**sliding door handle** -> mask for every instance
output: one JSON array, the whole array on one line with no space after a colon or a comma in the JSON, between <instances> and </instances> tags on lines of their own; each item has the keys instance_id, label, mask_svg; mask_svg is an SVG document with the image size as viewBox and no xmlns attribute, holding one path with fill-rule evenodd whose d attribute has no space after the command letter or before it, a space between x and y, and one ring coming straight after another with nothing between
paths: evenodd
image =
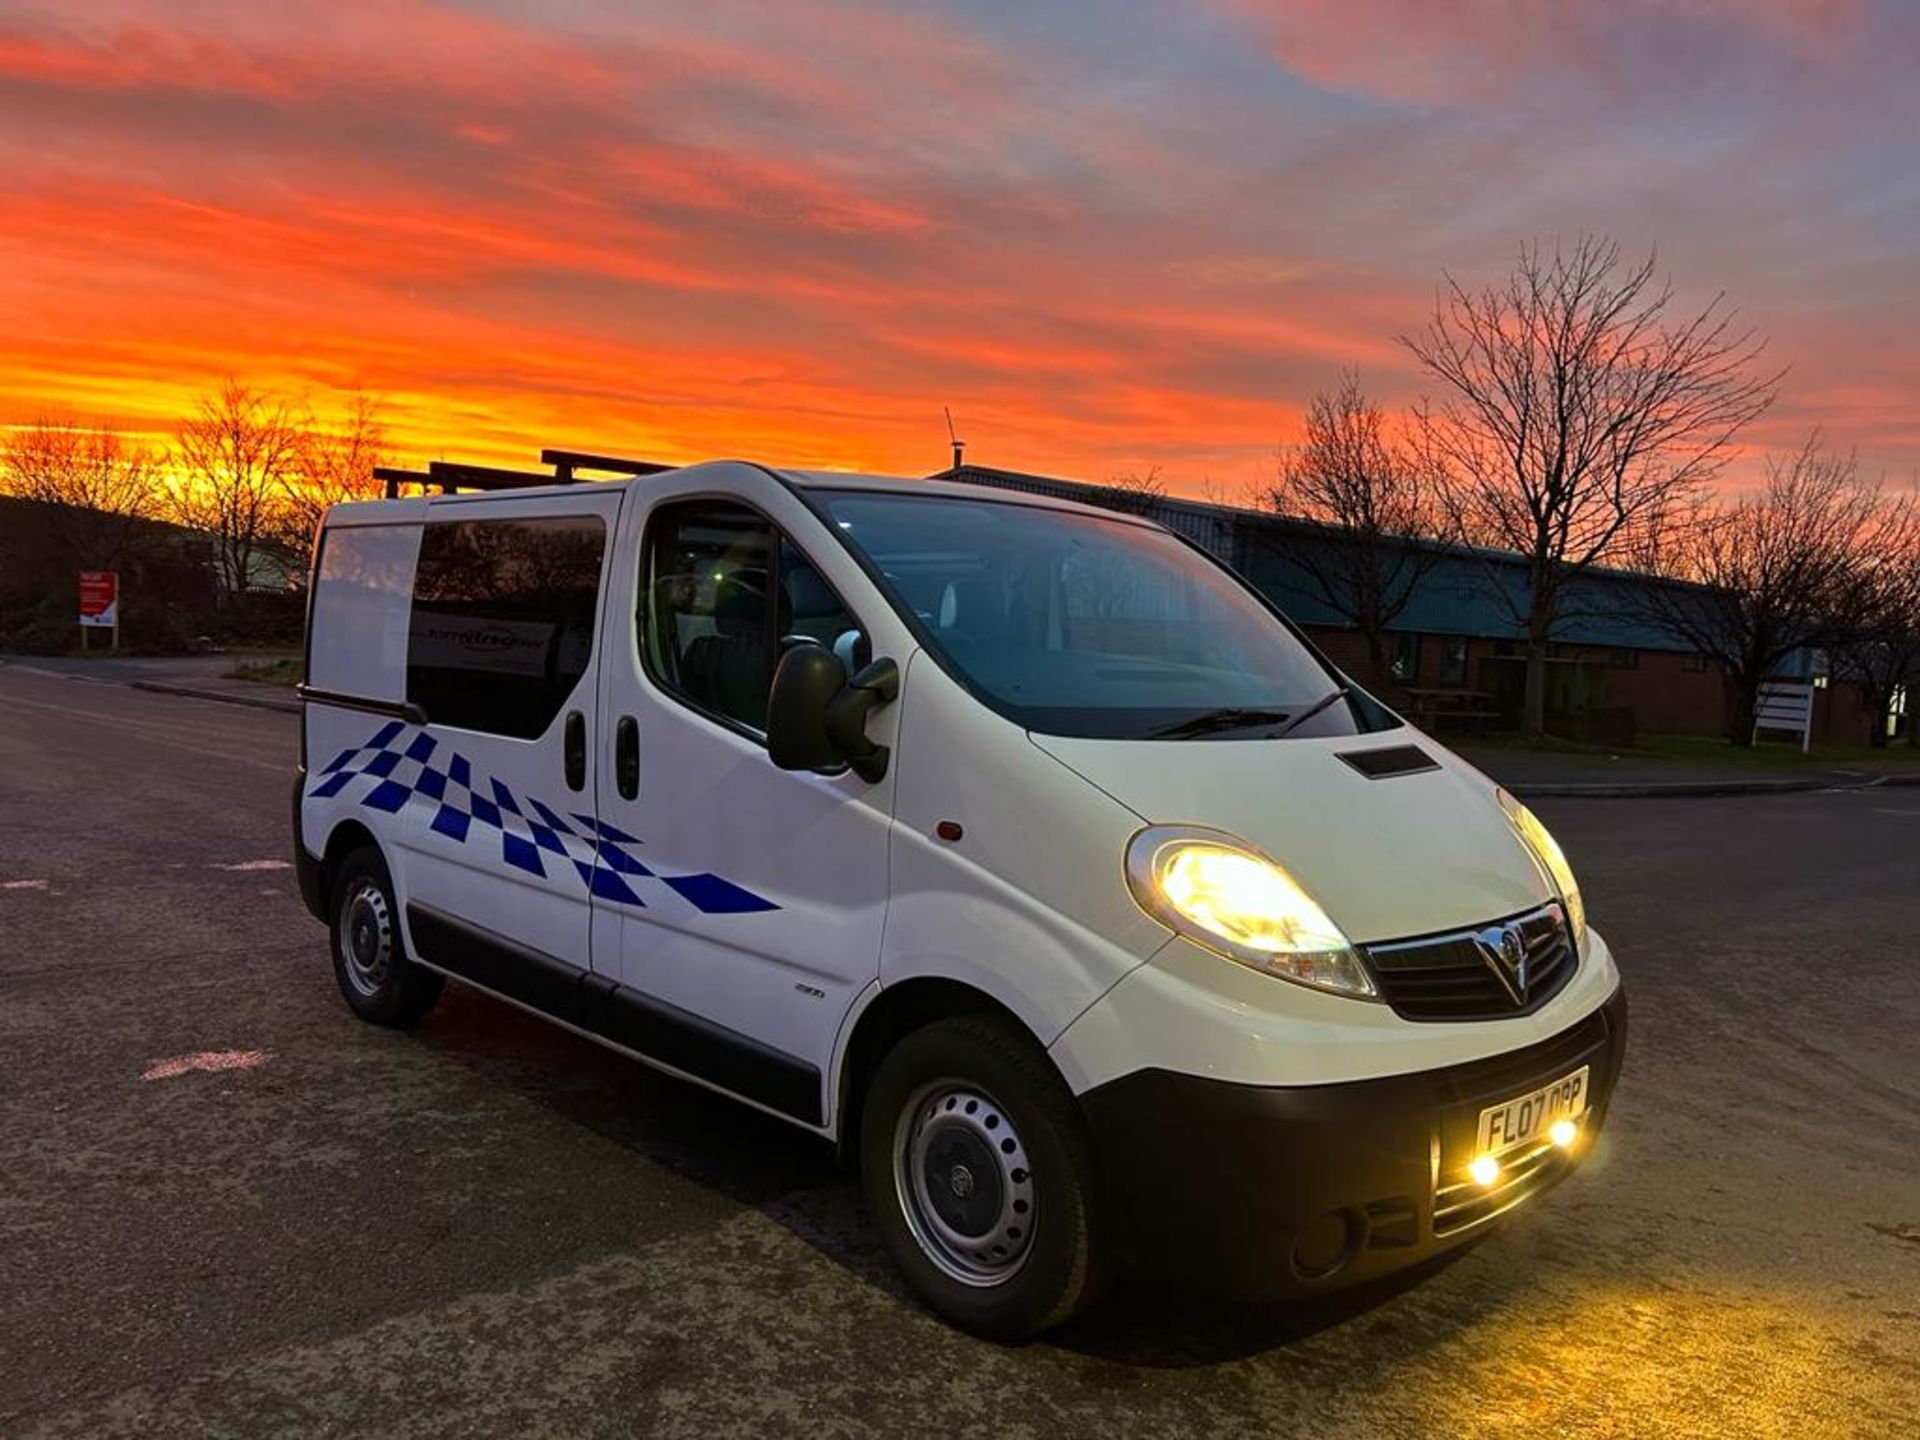
<instances>
[{"instance_id":1,"label":"sliding door handle","mask_svg":"<svg viewBox=\"0 0 1920 1440\"><path fill-rule=\"evenodd\" d=\"M587 752L584 715L576 709L566 716L564 734L564 761L565 783L571 791L579 792L585 788Z\"/></svg>"},{"instance_id":2,"label":"sliding door handle","mask_svg":"<svg viewBox=\"0 0 1920 1440\"><path fill-rule=\"evenodd\" d=\"M630 801L637 799L639 787L638 721L631 715L618 718L615 734L615 778L617 790L621 798Z\"/></svg>"}]
</instances>

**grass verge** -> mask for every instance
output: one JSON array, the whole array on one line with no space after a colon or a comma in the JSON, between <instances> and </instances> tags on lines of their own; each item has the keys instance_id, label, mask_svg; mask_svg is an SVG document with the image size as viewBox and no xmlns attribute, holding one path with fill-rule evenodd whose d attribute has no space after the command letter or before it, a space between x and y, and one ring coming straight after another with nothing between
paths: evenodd
<instances>
[{"instance_id":1,"label":"grass verge","mask_svg":"<svg viewBox=\"0 0 1920 1440\"><path fill-rule=\"evenodd\" d=\"M225 672L224 678L251 682L267 685L285 686L299 683L303 677L303 659L298 656L284 656L240 664Z\"/></svg>"}]
</instances>

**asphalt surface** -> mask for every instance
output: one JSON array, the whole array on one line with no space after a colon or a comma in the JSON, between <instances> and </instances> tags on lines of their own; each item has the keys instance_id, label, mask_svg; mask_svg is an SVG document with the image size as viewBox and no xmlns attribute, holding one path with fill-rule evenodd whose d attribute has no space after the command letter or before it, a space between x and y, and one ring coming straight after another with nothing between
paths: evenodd
<instances>
[{"instance_id":1,"label":"asphalt surface","mask_svg":"<svg viewBox=\"0 0 1920 1440\"><path fill-rule=\"evenodd\" d=\"M457 986L417 1033L396 1035L356 1023L334 992L322 930L299 905L287 867L291 717L0 668L0 1435L228 1434L1381 1435L1888 1435L1920 1434L1920 854L1920 792L1863 791L1742 799L1543 802L1627 971L1635 1013L1628 1068L1604 1141L1585 1170L1450 1264L1400 1287L1317 1308L1237 1311L1134 1288L1074 1327L1018 1349L989 1346L945 1329L906 1297L865 1225L856 1187L807 1136L652 1073Z\"/></svg>"}]
</instances>

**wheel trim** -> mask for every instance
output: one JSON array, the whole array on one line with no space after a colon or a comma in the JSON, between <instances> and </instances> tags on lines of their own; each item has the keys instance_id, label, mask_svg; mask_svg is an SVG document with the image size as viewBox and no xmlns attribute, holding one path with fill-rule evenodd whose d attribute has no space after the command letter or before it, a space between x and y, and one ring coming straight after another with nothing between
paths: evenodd
<instances>
[{"instance_id":1,"label":"wheel trim","mask_svg":"<svg viewBox=\"0 0 1920 1440\"><path fill-rule=\"evenodd\" d=\"M894 1184L906 1224L921 1252L948 1278L977 1289L1009 1283L1027 1263L1038 1218L1038 1194L1030 1160L1012 1117L983 1088L963 1079L944 1079L922 1086L901 1110L893 1141Z\"/></svg>"},{"instance_id":2,"label":"wheel trim","mask_svg":"<svg viewBox=\"0 0 1920 1440\"><path fill-rule=\"evenodd\" d=\"M390 982L394 949L394 935L391 910L382 889L371 880L361 880L348 894L342 904L339 946L343 972L356 993L368 998L376 998Z\"/></svg>"}]
</instances>

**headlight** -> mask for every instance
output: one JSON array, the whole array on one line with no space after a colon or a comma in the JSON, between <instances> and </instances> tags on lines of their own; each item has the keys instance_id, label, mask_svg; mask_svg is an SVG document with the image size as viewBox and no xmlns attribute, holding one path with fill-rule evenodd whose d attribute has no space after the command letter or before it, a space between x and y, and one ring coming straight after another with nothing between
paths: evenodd
<instances>
[{"instance_id":1,"label":"headlight","mask_svg":"<svg viewBox=\"0 0 1920 1440\"><path fill-rule=\"evenodd\" d=\"M1217 832L1181 827L1154 827L1138 833L1128 847L1127 870L1131 890L1144 909L1171 929L1226 957L1280 978L1345 995L1373 997L1376 989L1347 938L1320 907L1281 866Z\"/></svg>"},{"instance_id":2,"label":"headlight","mask_svg":"<svg viewBox=\"0 0 1920 1440\"><path fill-rule=\"evenodd\" d=\"M1581 893L1562 849L1534 813L1503 788L1497 791L1499 802L1518 835L1558 892L1567 910L1576 948L1583 945L1586 931L1586 920Z\"/></svg>"}]
</instances>

